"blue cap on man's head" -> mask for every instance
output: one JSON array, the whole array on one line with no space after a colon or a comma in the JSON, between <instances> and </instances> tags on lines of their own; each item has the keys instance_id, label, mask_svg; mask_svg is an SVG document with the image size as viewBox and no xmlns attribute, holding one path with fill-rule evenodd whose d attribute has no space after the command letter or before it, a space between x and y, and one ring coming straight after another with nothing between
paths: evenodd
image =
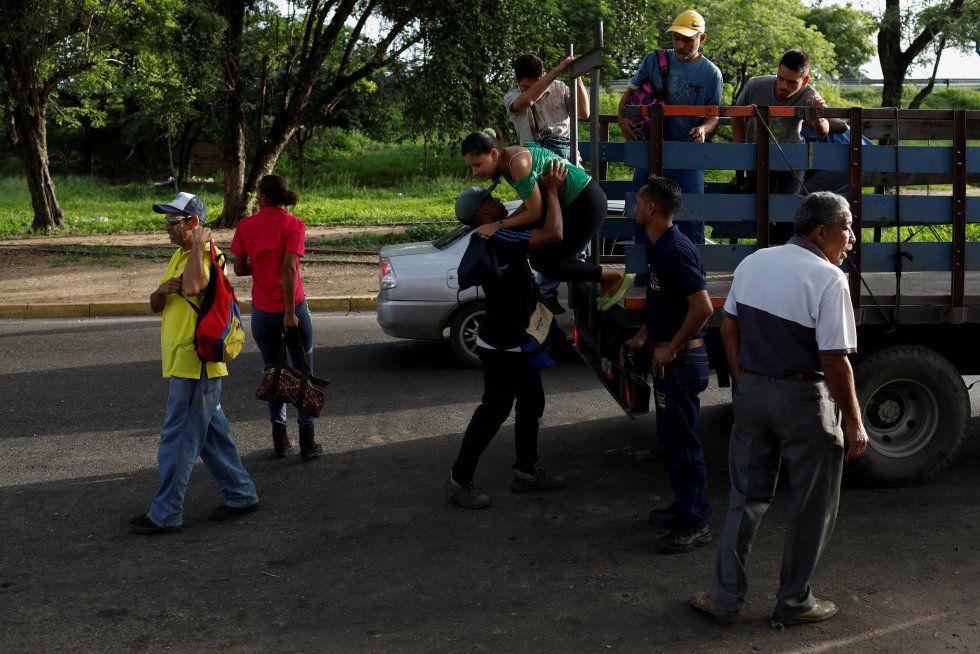
<instances>
[{"instance_id":1,"label":"blue cap on man's head","mask_svg":"<svg viewBox=\"0 0 980 654\"><path fill-rule=\"evenodd\" d=\"M478 209L483 200L490 196L497 185L495 181L489 188L477 187L471 187L463 191L457 198L455 205L455 212L458 221L469 226L475 226L473 223Z\"/></svg>"},{"instance_id":2,"label":"blue cap on man's head","mask_svg":"<svg viewBox=\"0 0 980 654\"><path fill-rule=\"evenodd\" d=\"M174 200L166 204L156 204L152 207L154 212L165 214L181 214L187 216L197 216L201 225L205 225L207 212L205 204L197 195L181 192L177 196Z\"/></svg>"}]
</instances>

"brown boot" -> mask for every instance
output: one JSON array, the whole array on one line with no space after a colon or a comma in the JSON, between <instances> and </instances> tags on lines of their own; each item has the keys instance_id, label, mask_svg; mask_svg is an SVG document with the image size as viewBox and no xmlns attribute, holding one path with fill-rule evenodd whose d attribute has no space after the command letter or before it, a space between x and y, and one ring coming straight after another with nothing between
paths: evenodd
<instances>
[{"instance_id":1,"label":"brown boot","mask_svg":"<svg viewBox=\"0 0 980 654\"><path fill-rule=\"evenodd\" d=\"M305 459L310 459L318 457L323 454L322 446L316 443L314 439L314 429L313 425L299 427L300 441L300 456Z\"/></svg>"},{"instance_id":2,"label":"brown boot","mask_svg":"<svg viewBox=\"0 0 980 654\"><path fill-rule=\"evenodd\" d=\"M284 458L294 448L294 444L289 437L285 426L273 425L273 440L275 453L278 458Z\"/></svg>"}]
</instances>

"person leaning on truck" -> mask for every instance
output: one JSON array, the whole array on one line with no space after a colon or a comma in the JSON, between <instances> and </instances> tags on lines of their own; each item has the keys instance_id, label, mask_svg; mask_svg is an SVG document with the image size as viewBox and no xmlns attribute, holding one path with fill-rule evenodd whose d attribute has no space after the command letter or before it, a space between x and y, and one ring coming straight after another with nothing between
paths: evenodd
<instances>
[{"instance_id":1,"label":"person leaning on truck","mask_svg":"<svg viewBox=\"0 0 980 654\"><path fill-rule=\"evenodd\" d=\"M657 52L651 52L645 57L619 102L618 122L625 138L635 140L628 118L623 114L633 91L649 81L658 95L671 105L721 105L722 77L720 70L699 51L706 37L704 19L697 11L687 10L679 14L666 31L671 34L672 49L667 51L668 67L667 88L663 90ZM717 126L718 117L667 117L664 127L664 141L704 142ZM669 169L664 171L665 175L678 183L684 193L704 194L704 170ZM678 224L678 228L694 243L704 243L704 222L687 221ZM634 189L638 190L646 181L650 171L645 168L636 168L634 172Z\"/></svg>"},{"instance_id":2,"label":"person leaning on truck","mask_svg":"<svg viewBox=\"0 0 980 654\"><path fill-rule=\"evenodd\" d=\"M570 110L571 96L569 86L557 78L575 58L570 56L566 57L553 69L545 73L542 60L534 54L527 53L516 58L513 63L513 69L518 87L506 93L503 100L505 109L518 137L517 142L521 144L530 141L534 141L566 160L570 160ZM589 95L580 76L575 83L578 107L578 120L588 120L590 115Z\"/></svg>"},{"instance_id":3,"label":"person leaning on truck","mask_svg":"<svg viewBox=\"0 0 980 654\"><path fill-rule=\"evenodd\" d=\"M786 52L780 60L775 75L759 76L749 79L736 100L736 105L783 106L819 108L826 107L826 103L816 90L810 86L810 58L804 51L794 49ZM770 119L770 129L776 143L784 144L805 143L801 130L804 123L811 129L817 138L824 137L831 133L845 132L848 127L841 121L819 117L804 121L802 117L794 118L775 117ZM770 171L770 193L793 194L802 194L802 186L792 171ZM757 118L732 117L733 141L737 143L756 143L759 127ZM755 188L755 172L749 171L746 187L753 193ZM798 171L801 179L804 171Z\"/></svg>"},{"instance_id":4,"label":"person leaning on truck","mask_svg":"<svg viewBox=\"0 0 980 654\"><path fill-rule=\"evenodd\" d=\"M637 226L644 230L649 239L645 245L649 282L646 293L645 322L637 334L623 345L623 358L649 357L655 395L657 436L666 451L669 476L675 499L669 507L651 510L649 518L652 523L671 530L656 542L657 549L665 553L682 553L710 543L712 539L708 525L711 510L706 498L707 478L703 449L697 435L700 405L698 395L707 387L709 371L704 336L706 323L713 311L708 293L704 268L696 247L673 223L673 217L681 205L681 190L678 184L664 177L650 176L636 196L634 213Z\"/></svg>"},{"instance_id":5,"label":"person leaning on truck","mask_svg":"<svg viewBox=\"0 0 980 654\"><path fill-rule=\"evenodd\" d=\"M758 250L738 265L725 305L721 333L728 362L737 384L733 400L734 422L730 436L729 461L731 484L729 508L720 542L710 591L695 594L689 602L698 610L725 622L736 621L747 592L746 564L763 517L772 502L781 465L784 461L791 495L778 592L770 624L775 627L824 621L838 613L834 603L814 597L809 580L832 532L837 514L843 461L860 457L869 443L861 417L848 355L856 351L856 330L847 279L839 267L855 241L847 199L829 192L817 192L806 197L795 215L795 235L785 245ZM846 454L840 414L846 422L848 444Z\"/></svg>"}]
</instances>

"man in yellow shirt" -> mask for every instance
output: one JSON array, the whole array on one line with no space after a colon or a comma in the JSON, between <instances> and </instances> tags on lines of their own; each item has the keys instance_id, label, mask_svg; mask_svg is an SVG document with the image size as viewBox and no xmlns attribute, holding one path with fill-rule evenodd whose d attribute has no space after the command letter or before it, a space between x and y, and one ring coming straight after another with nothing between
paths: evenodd
<instances>
[{"instance_id":1,"label":"man in yellow shirt","mask_svg":"<svg viewBox=\"0 0 980 654\"><path fill-rule=\"evenodd\" d=\"M166 229L172 243L177 246L158 288L150 297L150 308L155 313L162 312L161 337L163 376L170 379L168 403L158 451L158 461L161 483L148 512L131 518L129 522L132 532L146 535L177 531L182 527L183 498L194 464L199 456L216 479L226 501L209 515L209 519L219 521L253 512L259 508L259 502L255 488L241 461L220 404L221 378L228 374L225 363L204 363L199 359L193 342L197 315L191 303L198 307L210 275L210 230L205 228L206 208L202 200L195 195L180 193L170 204L152 206L155 212L165 214Z\"/></svg>"}]
</instances>

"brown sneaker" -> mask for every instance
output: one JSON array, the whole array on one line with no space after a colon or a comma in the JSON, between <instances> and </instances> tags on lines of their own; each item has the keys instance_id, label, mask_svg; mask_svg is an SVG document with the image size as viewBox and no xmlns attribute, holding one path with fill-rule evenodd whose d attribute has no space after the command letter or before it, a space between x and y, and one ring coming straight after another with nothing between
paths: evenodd
<instances>
[{"instance_id":1,"label":"brown sneaker","mask_svg":"<svg viewBox=\"0 0 980 654\"><path fill-rule=\"evenodd\" d=\"M702 591L697 593L691 597L689 601L691 606L714 619L726 624L732 624L739 619L740 613L738 610L729 612L725 611L718 607L707 592Z\"/></svg>"},{"instance_id":2,"label":"brown sneaker","mask_svg":"<svg viewBox=\"0 0 980 654\"><path fill-rule=\"evenodd\" d=\"M812 608L803 613L787 617L783 617L772 614L770 623L773 628L782 629L782 627L821 622L830 619L838 613L838 607L830 601L817 599Z\"/></svg>"},{"instance_id":3,"label":"brown sneaker","mask_svg":"<svg viewBox=\"0 0 980 654\"><path fill-rule=\"evenodd\" d=\"M477 509L487 508L491 506L491 501L488 495L484 494L477 490L472 482L465 485L457 483L450 474L445 483L444 489L447 496L462 508Z\"/></svg>"},{"instance_id":4,"label":"brown sneaker","mask_svg":"<svg viewBox=\"0 0 980 654\"><path fill-rule=\"evenodd\" d=\"M548 475L544 469L539 465L535 465L534 469L532 473L525 473L513 467L513 474L511 486L512 492L519 493L541 491L553 491L560 490L565 488L565 482L562 476L554 475Z\"/></svg>"}]
</instances>

